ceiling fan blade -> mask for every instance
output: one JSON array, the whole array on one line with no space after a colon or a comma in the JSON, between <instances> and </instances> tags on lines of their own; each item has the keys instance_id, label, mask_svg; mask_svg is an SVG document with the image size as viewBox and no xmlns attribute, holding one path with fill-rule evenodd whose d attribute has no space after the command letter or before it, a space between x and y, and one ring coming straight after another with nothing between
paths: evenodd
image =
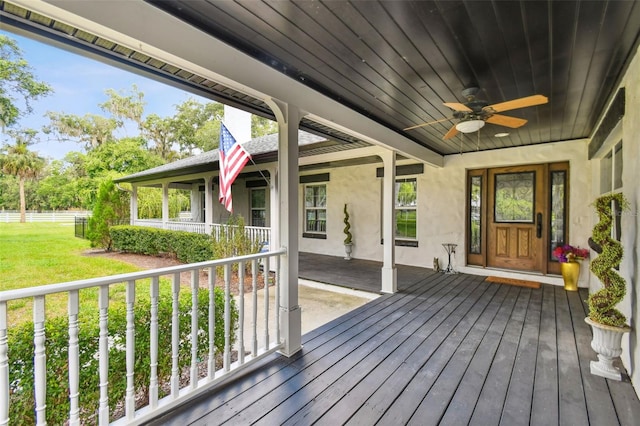
<instances>
[{"instance_id":1,"label":"ceiling fan blade","mask_svg":"<svg viewBox=\"0 0 640 426\"><path fill-rule=\"evenodd\" d=\"M454 118L446 118L444 119L437 120L435 121L427 122L417 125L405 128L404 131L410 130L421 127L429 125L434 124L441 122L448 121L452 120Z\"/></svg>"},{"instance_id":2,"label":"ceiling fan blade","mask_svg":"<svg viewBox=\"0 0 640 426\"><path fill-rule=\"evenodd\" d=\"M520 98L504 102L487 106L482 109L487 110L491 112L499 112L538 105L544 104L548 102L548 97L541 95L534 95L526 97Z\"/></svg>"},{"instance_id":3,"label":"ceiling fan blade","mask_svg":"<svg viewBox=\"0 0 640 426\"><path fill-rule=\"evenodd\" d=\"M459 132L456 128L456 125L453 125L443 138L445 140L455 137Z\"/></svg>"},{"instance_id":4,"label":"ceiling fan blade","mask_svg":"<svg viewBox=\"0 0 640 426\"><path fill-rule=\"evenodd\" d=\"M472 109L461 103L456 103L453 102L449 103L444 103L442 104L456 111L467 112L472 112Z\"/></svg>"},{"instance_id":5,"label":"ceiling fan blade","mask_svg":"<svg viewBox=\"0 0 640 426\"><path fill-rule=\"evenodd\" d=\"M515 117L508 116L504 115L495 114L484 120L489 123L503 126L513 128L518 128L522 126L527 123L527 120Z\"/></svg>"}]
</instances>

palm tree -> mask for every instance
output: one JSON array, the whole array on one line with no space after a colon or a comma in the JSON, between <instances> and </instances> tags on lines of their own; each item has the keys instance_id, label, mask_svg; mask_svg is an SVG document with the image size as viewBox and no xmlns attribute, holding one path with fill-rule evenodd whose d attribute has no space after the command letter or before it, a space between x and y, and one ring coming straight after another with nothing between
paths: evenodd
<instances>
[{"instance_id":1,"label":"palm tree","mask_svg":"<svg viewBox=\"0 0 640 426\"><path fill-rule=\"evenodd\" d=\"M28 148L30 141L35 135L35 131L29 130L24 130L19 132L11 132L17 142L13 145L5 145L0 153L0 170L4 173L18 178L19 185L20 207L20 223L26 223L26 204L24 186L26 180L35 178L44 167L45 163L44 159L39 156Z\"/></svg>"}]
</instances>

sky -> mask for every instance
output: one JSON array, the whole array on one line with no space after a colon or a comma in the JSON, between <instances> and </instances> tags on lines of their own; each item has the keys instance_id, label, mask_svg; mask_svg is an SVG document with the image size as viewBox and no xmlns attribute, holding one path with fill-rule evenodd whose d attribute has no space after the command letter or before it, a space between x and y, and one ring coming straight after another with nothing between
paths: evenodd
<instances>
[{"instance_id":1,"label":"sky","mask_svg":"<svg viewBox=\"0 0 640 426\"><path fill-rule=\"evenodd\" d=\"M18 124L18 128L30 128L38 130L50 122L44 115L48 111L53 111L82 116L88 113L108 115L97 106L107 100L105 89L114 89L128 94L134 83L145 96L145 116L154 113L162 117L172 116L175 112L175 106L193 97L202 103L210 101L192 94L80 55L9 32L0 30L0 34L5 35L17 41L23 56L29 64L36 79L47 83L55 90L52 94L32 102L33 113L22 118ZM40 132L38 142L30 148L41 156L60 160L70 151L79 151L84 152L82 144L71 142L60 142ZM5 133L0 133L0 144L12 142ZM121 132L116 137L128 136Z\"/></svg>"}]
</instances>

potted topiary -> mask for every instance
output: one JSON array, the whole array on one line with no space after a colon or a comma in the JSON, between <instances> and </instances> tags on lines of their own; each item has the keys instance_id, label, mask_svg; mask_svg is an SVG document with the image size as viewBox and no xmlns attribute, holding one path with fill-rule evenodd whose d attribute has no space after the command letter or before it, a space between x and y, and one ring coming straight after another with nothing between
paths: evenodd
<instances>
[{"instance_id":1,"label":"potted topiary","mask_svg":"<svg viewBox=\"0 0 640 426\"><path fill-rule=\"evenodd\" d=\"M345 236L344 242L346 255L345 260L351 260L351 256L353 243L352 239L353 239L352 235L350 231L351 226L349 220L350 216L347 210L347 204L344 204L344 222L345 226L343 229Z\"/></svg>"},{"instance_id":2,"label":"potted topiary","mask_svg":"<svg viewBox=\"0 0 640 426\"><path fill-rule=\"evenodd\" d=\"M618 368L613 366L613 360L622 354L621 341L623 334L632 330L626 323L627 319L615 306L623 299L626 293L626 283L624 279L616 270L620 264L623 254L623 247L619 242L611 237L612 222L614 213L612 203L616 205L616 210L623 210L628 208L628 202L622 193L604 195L596 200L595 205L600 221L594 226L590 245L599 255L591 261L591 271L603 283L603 288L588 297L589 315L585 320L592 327L593 335L591 346L598 354L598 361L591 361L591 373L615 380L621 380L621 374Z\"/></svg>"}]
</instances>

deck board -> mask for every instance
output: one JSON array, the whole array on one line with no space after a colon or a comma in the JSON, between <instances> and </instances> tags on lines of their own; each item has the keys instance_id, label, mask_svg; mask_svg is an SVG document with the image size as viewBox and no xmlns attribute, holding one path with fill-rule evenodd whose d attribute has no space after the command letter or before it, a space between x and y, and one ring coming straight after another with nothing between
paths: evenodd
<instances>
[{"instance_id":1,"label":"deck board","mask_svg":"<svg viewBox=\"0 0 640 426\"><path fill-rule=\"evenodd\" d=\"M596 357L590 347L591 330L584 320L586 291L566 292L561 288L547 285L534 289L490 283L478 276L437 274L426 270L422 279L412 270L399 293L383 296L303 336L303 349L289 359L275 354L261 361L256 369L180 408L150 423L192 425L229 424L287 425L300 424L331 425L351 424L484 425L554 424L631 425L640 417L640 404L629 381L613 382L589 374L589 362Z\"/></svg>"},{"instance_id":2,"label":"deck board","mask_svg":"<svg viewBox=\"0 0 640 426\"><path fill-rule=\"evenodd\" d=\"M490 366L479 396L468 424L476 425L499 424L502 409L507 393L517 352L517 349L524 324L526 310L531 296L531 291L520 291L510 319L501 338ZM471 406L466 399L467 404Z\"/></svg>"}]
</instances>

